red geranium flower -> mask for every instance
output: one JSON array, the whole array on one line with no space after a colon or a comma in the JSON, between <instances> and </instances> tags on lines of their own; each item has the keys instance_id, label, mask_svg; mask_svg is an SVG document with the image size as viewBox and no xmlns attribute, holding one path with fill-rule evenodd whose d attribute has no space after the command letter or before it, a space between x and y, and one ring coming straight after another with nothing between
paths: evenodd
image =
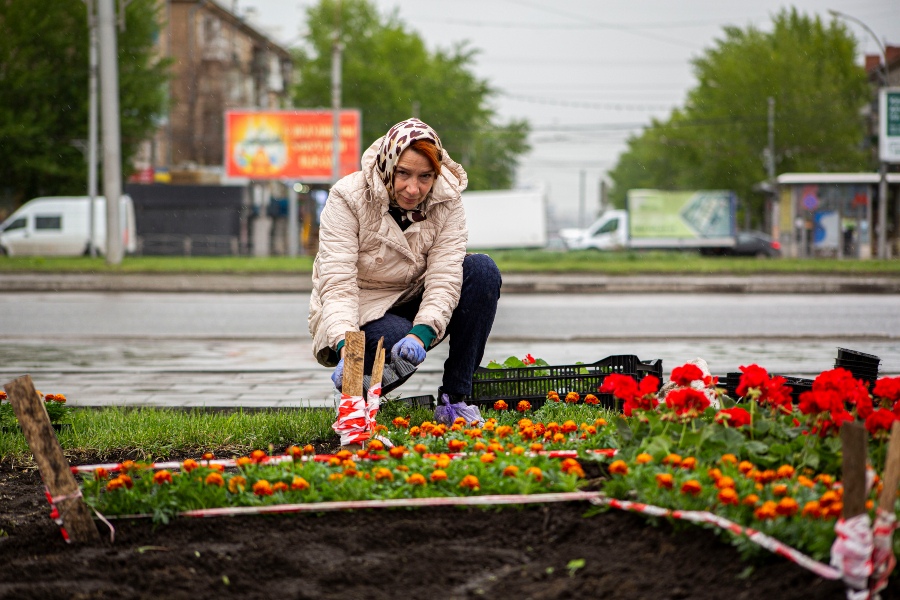
<instances>
[{"instance_id":1,"label":"red geranium flower","mask_svg":"<svg viewBox=\"0 0 900 600\"><path fill-rule=\"evenodd\" d=\"M865 420L865 427L874 438L886 438L889 434L894 421L898 419L897 415L890 411L885 409L880 409L872 412Z\"/></svg>"},{"instance_id":2,"label":"red geranium flower","mask_svg":"<svg viewBox=\"0 0 900 600\"><path fill-rule=\"evenodd\" d=\"M873 389L873 395L883 401L889 402L891 406L900 401L900 377L884 377L877 380Z\"/></svg>"},{"instance_id":3,"label":"red geranium flower","mask_svg":"<svg viewBox=\"0 0 900 600\"><path fill-rule=\"evenodd\" d=\"M689 387L693 381L699 380L703 380L704 376L702 370L696 365L689 363L673 369L670 379L681 387Z\"/></svg>"},{"instance_id":4,"label":"red geranium flower","mask_svg":"<svg viewBox=\"0 0 900 600\"><path fill-rule=\"evenodd\" d=\"M701 391L690 388L682 388L671 391L667 394L665 398L666 405L678 415L686 417L694 417L699 415L710 406L710 402L706 395Z\"/></svg>"},{"instance_id":5,"label":"red geranium flower","mask_svg":"<svg viewBox=\"0 0 900 600\"><path fill-rule=\"evenodd\" d=\"M736 389L736 393L739 397L743 397L747 395L750 389L756 389L762 391L765 387L769 380L769 374L765 369L753 363L752 365L739 367L742 372L738 385Z\"/></svg>"},{"instance_id":6,"label":"red geranium flower","mask_svg":"<svg viewBox=\"0 0 900 600\"><path fill-rule=\"evenodd\" d=\"M526 365L530 365L535 364L536 360L529 352L522 360L523 364Z\"/></svg>"},{"instance_id":7,"label":"red geranium flower","mask_svg":"<svg viewBox=\"0 0 900 600\"><path fill-rule=\"evenodd\" d=\"M751 417L748 411L740 407L734 407L732 408L720 410L716 415L715 420L718 422L734 428L745 426L751 424Z\"/></svg>"},{"instance_id":8,"label":"red geranium flower","mask_svg":"<svg viewBox=\"0 0 900 600\"><path fill-rule=\"evenodd\" d=\"M614 396L626 402L635 398L639 395L639 390L637 382L631 376L615 373L606 375L599 389L600 393L610 393Z\"/></svg>"}]
</instances>

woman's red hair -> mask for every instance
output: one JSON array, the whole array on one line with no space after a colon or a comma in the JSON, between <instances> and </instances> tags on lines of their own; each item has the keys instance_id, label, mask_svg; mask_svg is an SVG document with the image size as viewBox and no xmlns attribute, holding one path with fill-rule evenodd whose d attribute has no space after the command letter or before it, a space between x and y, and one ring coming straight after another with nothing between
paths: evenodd
<instances>
[{"instance_id":1,"label":"woman's red hair","mask_svg":"<svg viewBox=\"0 0 900 600\"><path fill-rule=\"evenodd\" d=\"M426 140L416 140L408 147L417 152L426 158L434 171L436 176L440 175L441 163L441 154L437 147L433 142Z\"/></svg>"}]
</instances>

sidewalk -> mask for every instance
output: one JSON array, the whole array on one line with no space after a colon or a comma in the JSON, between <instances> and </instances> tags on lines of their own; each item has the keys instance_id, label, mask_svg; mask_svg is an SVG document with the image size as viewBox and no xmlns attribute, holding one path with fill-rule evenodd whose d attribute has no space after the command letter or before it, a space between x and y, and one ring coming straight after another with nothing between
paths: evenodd
<instances>
[{"instance_id":1,"label":"sidewalk","mask_svg":"<svg viewBox=\"0 0 900 600\"><path fill-rule=\"evenodd\" d=\"M616 276L580 273L561 274L547 273L504 273L502 293L782 293L845 294L900 294L900 277L872 276L771 274L761 275L650 275ZM281 293L307 293L311 291L311 277L309 273L295 274L160 274L1 273L0 278L0 291L9 292L73 291L146 292Z\"/></svg>"}]
</instances>

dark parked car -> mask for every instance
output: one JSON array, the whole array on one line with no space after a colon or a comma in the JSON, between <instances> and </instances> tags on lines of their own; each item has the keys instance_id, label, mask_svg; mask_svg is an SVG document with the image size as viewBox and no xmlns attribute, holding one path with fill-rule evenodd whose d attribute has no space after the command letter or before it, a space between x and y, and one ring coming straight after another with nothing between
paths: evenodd
<instances>
[{"instance_id":1,"label":"dark parked car","mask_svg":"<svg viewBox=\"0 0 900 600\"><path fill-rule=\"evenodd\" d=\"M740 256L754 256L760 258L777 257L781 257L781 248L780 243L775 240L770 236L764 233L755 231L746 231L737 233L735 246L727 250L727 255Z\"/></svg>"}]
</instances>

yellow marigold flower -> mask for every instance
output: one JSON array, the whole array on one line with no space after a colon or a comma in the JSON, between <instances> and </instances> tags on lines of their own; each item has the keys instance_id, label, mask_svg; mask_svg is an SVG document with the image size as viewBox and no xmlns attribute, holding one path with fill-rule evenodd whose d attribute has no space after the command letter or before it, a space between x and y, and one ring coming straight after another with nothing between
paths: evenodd
<instances>
[{"instance_id":1,"label":"yellow marigold flower","mask_svg":"<svg viewBox=\"0 0 900 600\"><path fill-rule=\"evenodd\" d=\"M328 481L342 481L344 477L344 473L333 473L328 476Z\"/></svg>"},{"instance_id":2,"label":"yellow marigold flower","mask_svg":"<svg viewBox=\"0 0 900 600\"><path fill-rule=\"evenodd\" d=\"M543 472L539 467L533 466L525 469L525 476L533 477L537 481L542 481L543 477Z\"/></svg>"},{"instance_id":3,"label":"yellow marigold flower","mask_svg":"<svg viewBox=\"0 0 900 600\"><path fill-rule=\"evenodd\" d=\"M272 485L273 492L282 492L286 491L290 488L286 482L278 481Z\"/></svg>"},{"instance_id":4,"label":"yellow marigold flower","mask_svg":"<svg viewBox=\"0 0 900 600\"><path fill-rule=\"evenodd\" d=\"M230 493L235 494L242 492L246 487L246 479L241 476L234 476L229 479L228 484L228 489Z\"/></svg>"},{"instance_id":5,"label":"yellow marigold flower","mask_svg":"<svg viewBox=\"0 0 900 600\"><path fill-rule=\"evenodd\" d=\"M502 475L506 477L513 477L517 476L519 470L518 466L514 465L510 465L503 469Z\"/></svg>"},{"instance_id":6,"label":"yellow marigold flower","mask_svg":"<svg viewBox=\"0 0 900 600\"><path fill-rule=\"evenodd\" d=\"M314 455L315 453L315 449L313 445L312 444L308 444L303 447L303 450L304 454L310 455Z\"/></svg>"},{"instance_id":7,"label":"yellow marigold flower","mask_svg":"<svg viewBox=\"0 0 900 600\"><path fill-rule=\"evenodd\" d=\"M687 470L693 470L696 466L696 457L687 457L681 463L680 467Z\"/></svg>"},{"instance_id":8,"label":"yellow marigold flower","mask_svg":"<svg viewBox=\"0 0 900 600\"><path fill-rule=\"evenodd\" d=\"M432 482L444 481L448 478L446 471L441 469L437 469L431 473L430 478Z\"/></svg>"},{"instance_id":9,"label":"yellow marigold flower","mask_svg":"<svg viewBox=\"0 0 900 600\"><path fill-rule=\"evenodd\" d=\"M719 491L718 495L718 499L722 504L727 505L738 505L739 501L738 496L736 492L733 488L724 488Z\"/></svg>"},{"instance_id":10,"label":"yellow marigold flower","mask_svg":"<svg viewBox=\"0 0 900 600\"><path fill-rule=\"evenodd\" d=\"M301 491L306 490L310 488L309 482L302 477L295 476L292 481L291 485L291 489L297 491Z\"/></svg>"},{"instance_id":11,"label":"yellow marigold flower","mask_svg":"<svg viewBox=\"0 0 900 600\"><path fill-rule=\"evenodd\" d=\"M494 454L490 453L485 453L480 456L480 461L485 464L489 464L494 462L496 458Z\"/></svg>"},{"instance_id":12,"label":"yellow marigold flower","mask_svg":"<svg viewBox=\"0 0 900 600\"><path fill-rule=\"evenodd\" d=\"M734 465L738 464L737 457L733 454L728 453L723 455L720 459L720 463L725 464L729 464Z\"/></svg>"},{"instance_id":13,"label":"yellow marigold flower","mask_svg":"<svg viewBox=\"0 0 900 600\"><path fill-rule=\"evenodd\" d=\"M651 455L647 453L641 453L636 456L635 461L638 464L646 464L652 462L653 459Z\"/></svg>"},{"instance_id":14,"label":"yellow marigold flower","mask_svg":"<svg viewBox=\"0 0 900 600\"><path fill-rule=\"evenodd\" d=\"M530 410L531 410L531 403L525 400L521 400L517 405L516 410L519 412L526 412Z\"/></svg>"},{"instance_id":15,"label":"yellow marigold flower","mask_svg":"<svg viewBox=\"0 0 900 600\"><path fill-rule=\"evenodd\" d=\"M695 479L692 479L687 481L682 485L681 489L681 493L684 494L694 495L695 496L700 494L702 490L702 487L699 481Z\"/></svg>"},{"instance_id":16,"label":"yellow marigold flower","mask_svg":"<svg viewBox=\"0 0 900 600\"><path fill-rule=\"evenodd\" d=\"M818 501L809 501L805 503L801 513L801 516L813 519L819 518L821 515L821 511L820 506Z\"/></svg>"},{"instance_id":17,"label":"yellow marigold flower","mask_svg":"<svg viewBox=\"0 0 900 600\"><path fill-rule=\"evenodd\" d=\"M625 475L629 473L629 469L625 461L621 460L616 460L609 465L609 470L610 474L617 475Z\"/></svg>"},{"instance_id":18,"label":"yellow marigold flower","mask_svg":"<svg viewBox=\"0 0 900 600\"><path fill-rule=\"evenodd\" d=\"M676 467L680 465L682 461L682 456L673 453L668 455L663 459L662 463L671 465Z\"/></svg>"},{"instance_id":19,"label":"yellow marigold flower","mask_svg":"<svg viewBox=\"0 0 900 600\"><path fill-rule=\"evenodd\" d=\"M392 423L395 427L405 429L409 427L409 420L405 418L399 416L392 419Z\"/></svg>"},{"instance_id":20,"label":"yellow marigold flower","mask_svg":"<svg viewBox=\"0 0 900 600\"><path fill-rule=\"evenodd\" d=\"M766 501L754 511L754 517L758 520L771 520L776 518L777 514L777 504L773 501Z\"/></svg>"},{"instance_id":21,"label":"yellow marigold flower","mask_svg":"<svg viewBox=\"0 0 900 600\"><path fill-rule=\"evenodd\" d=\"M518 445L511 449L511 453L515 455L520 455L524 454L525 450L523 446L518 446Z\"/></svg>"},{"instance_id":22,"label":"yellow marigold flower","mask_svg":"<svg viewBox=\"0 0 900 600\"><path fill-rule=\"evenodd\" d=\"M106 479L109 475L108 470L102 467L94 468L93 474L94 476L94 480L101 480Z\"/></svg>"},{"instance_id":23,"label":"yellow marigold flower","mask_svg":"<svg viewBox=\"0 0 900 600\"><path fill-rule=\"evenodd\" d=\"M252 489L253 493L258 496L269 496L273 494L273 490L271 485L266 479L261 479L253 484Z\"/></svg>"},{"instance_id":24,"label":"yellow marigold flower","mask_svg":"<svg viewBox=\"0 0 900 600\"><path fill-rule=\"evenodd\" d=\"M603 418L598 418L594 420L594 425L599 428L607 425L607 421Z\"/></svg>"},{"instance_id":25,"label":"yellow marigold flower","mask_svg":"<svg viewBox=\"0 0 900 600\"><path fill-rule=\"evenodd\" d=\"M811 479L803 475L799 475L797 479L798 484L804 487L811 488L815 487L815 482Z\"/></svg>"},{"instance_id":26,"label":"yellow marigold flower","mask_svg":"<svg viewBox=\"0 0 900 600\"><path fill-rule=\"evenodd\" d=\"M783 496L787 495L788 491L788 486L785 484L777 484L772 487L772 491L773 495L778 496Z\"/></svg>"},{"instance_id":27,"label":"yellow marigold flower","mask_svg":"<svg viewBox=\"0 0 900 600\"><path fill-rule=\"evenodd\" d=\"M251 452L250 457L254 463L258 463L263 461L269 456L264 450L258 449Z\"/></svg>"},{"instance_id":28,"label":"yellow marigold flower","mask_svg":"<svg viewBox=\"0 0 900 600\"><path fill-rule=\"evenodd\" d=\"M407 452L406 446L397 446L393 447L389 450L389 454L392 458L399 459L403 457Z\"/></svg>"},{"instance_id":29,"label":"yellow marigold flower","mask_svg":"<svg viewBox=\"0 0 900 600\"><path fill-rule=\"evenodd\" d=\"M498 411L508 410L508 404L503 400L499 400L494 403L493 408Z\"/></svg>"},{"instance_id":30,"label":"yellow marigold flower","mask_svg":"<svg viewBox=\"0 0 900 600\"><path fill-rule=\"evenodd\" d=\"M413 450L417 453L421 455L427 452L427 446L423 445L425 444L420 444L422 443L414 445Z\"/></svg>"},{"instance_id":31,"label":"yellow marigold flower","mask_svg":"<svg viewBox=\"0 0 900 600\"><path fill-rule=\"evenodd\" d=\"M468 444L468 442L461 440L453 439L448 442L448 448L450 452L458 453L464 450Z\"/></svg>"},{"instance_id":32,"label":"yellow marigold flower","mask_svg":"<svg viewBox=\"0 0 900 600\"><path fill-rule=\"evenodd\" d=\"M782 479L786 479L790 478L794 475L795 471L794 467L786 464L779 467L776 472L776 477Z\"/></svg>"},{"instance_id":33,"label":"yellow marigold flower","mask_svg":"<svg viewBox=\"0 0 900 600\"><path fill-rule=\"evenodd\" d=\"M155 473L153 478L154 483L160 485L166 483L172 483L172 473L167 470L160 470Z\"/></svg>"},{"instance_id":34,"label":"yellow marigold flower","mask_svg":"<svg viewBox=\"0 0 900 600\"><path fill-rule=\"evenodd\" d=\"M556 443L560 443L565 441L566 440L566 436L562 433L555 433L553 436L552 441Z\"/></svg>"},{"instance_id":35,"label":"yellow marigold flower","mask_svg":"<svg viewBox=\"0 0 900 600\"><path fill-rule=\"evenodd\" d=\"M375 439L370 439L365 447L369 451L383 451L385 447L383 443L379 440Z\"/></svg>"},{"instance_id":36,"label":"yellow marigold flower","mask_svg":"<svg viewBox=\"0 0 900 600\"><path fill-rule=\"evenodd\" d=\"M375 468L374 474L376 481L384 481L382 480L393 481L394 477L390 469L381 467L383 468Z\"/></svg>"},{"instance_id":37,"label":"yellow marigold flower","mask_svg":"<svg viewBox=\"0 0 900 600\"><path fill-rule=\"evenodd\" d=\"M576 403L580 400L580 396L577 392L571 391L566 394L565 401L567 403Z\"/></svg>"},{"instance_id":38,"label":"yellow marigold flower","mask_svg":"<svg viewBox=\"0 0 900 600\"><path fill-rule=\"evenodd\" d=\"M754 506L758 504L760 500L759 496L755 494L749 494L742 500L742 504L748 506Z\"/></svg>"},{"instance_id":39,"label":"yellow marigold flower","mask_svg":"<svg viewBox=\"0 0 900 600\"><path fill-rule=\"evenodd\" d=\"M793 516L798 510L798 504L796 500L790 497L783 497L778 503L776 510L779 515L786 516Z\"/></svg>"},{"instance_id":40,"label":"yellow marigold flower","mask_svg":"<svg viewBox=\"0 0 900 600\"><path fill-rule=\"evenodd\" d=\"M204 481L206 485L221 487L224 485L224 479L222 475L218 472L214 472L207 475Z\"/></svg>"},{"instance_id":41,"label":"yellow marigold flower","mask_svg":"<svg viewBox=\"0 0 900 600\"><path fill-rule=\"evenodd\" d=\"M541 443L539 443L535 442L537 443L532 443L530 446L530 450L533 452L539 452L543 450L545 446Z\"/></svg>"},{"instance_id":42,"label":"yellow marigold flower","mask_svg":"<svg viewBox=\"0 0 900 600\"><path fill-rule=\"evenodd\" d=\"M735 488L735 483L734 479L728 476L723 476L716 480L715 483L716 487L720 489L729 488Z\"/></svg>"},{"instance_id":43,"label":"yellow marigold flower","mask_svg":"<svg viewBox=\"0 0 900 600\"><path fill-rule=\"evenodd\" d=\"M481 452L486 450L487 448L486 444L484 442L478 441L480 442L476 442L473 446L473 450L477 452Z\"/></svg>"},{"instance_id":44,"label":"yellow marigold flower","mask_svg":"<svg viewBox=\"0 0 900 600\"><path fill-rule=\"evenodd\" d=\"M755 468L751 462L747 461L741 461L738 465L738 469L742 474L746 475Z\"/></svg>"},{"instance_id":45,"label":"yellow marigold flower","mask_svg":"<svg viewBox=\"0 0 900 600\"><path fill-rule=\"evenodd\" d=\"M442 453L435 459L435 463L436 467L441 468L447 468L451 462L451 458L446 454Z\"/></svg>"},{"instance_id":46,"label":"yellow marigold flower","mask_svg":"<svg viewBox=\"0 0 900 600\"><path fill-rule=\"evenodd\" d=\"M667 489L671 489L674 484L674 479L672 473L657 473L655 477L658 487Z\"/></svg>"},{"instance_id":47,"label":"yellow marigold flower","mask_svg":"<svg viewBox=\"0 0 900 600\"><path fill-rule=\"evenodd\" d=\"M412 485L425 485L426 483L425 477L421 474L415 473L417 474L413 474L406 478L406 483Z\"/></svg>"},{"instance_id":48,"label":"yellow marigold flower","mask_svg":"<svg viewBox=\"0 0 900 600\"><path fill-rule=\"evenodd\" d=\"M562 424L561 429L562 433L572 433L577 431L578 427L576 423L572 420L567 420Z\"/></svg>"},{"instance_id":49,"label":"yellow marigold flower","mask_svg":"<svg viewBox=\"0 0 900 600\"><path fill-rule=\"evenodd\" d=\"M183 461L181 466L183 471L188 473L192 471L200 466L196 460L192 459L187 459Z\"/></svg>"}]
</instances>

